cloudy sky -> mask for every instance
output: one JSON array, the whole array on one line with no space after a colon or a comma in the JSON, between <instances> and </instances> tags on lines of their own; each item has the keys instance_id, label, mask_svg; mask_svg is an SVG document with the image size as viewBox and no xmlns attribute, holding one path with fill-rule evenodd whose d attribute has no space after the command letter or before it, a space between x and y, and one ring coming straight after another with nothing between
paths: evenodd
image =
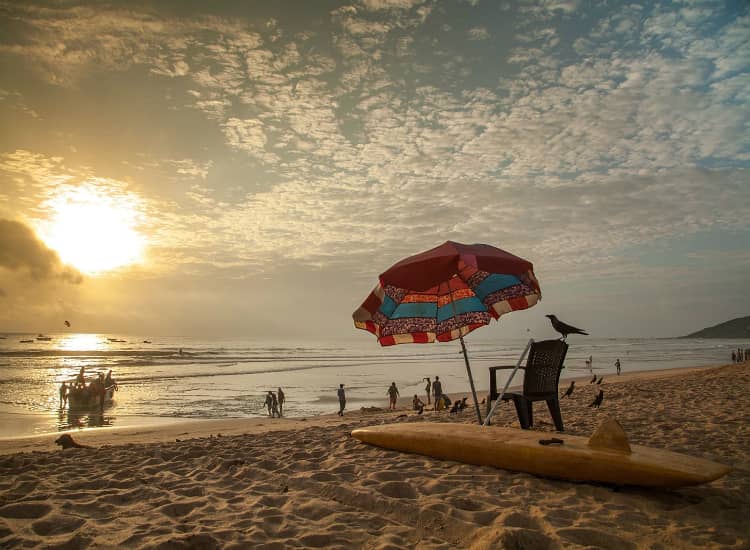
<instances>
[{"instance_id":1,"label":"cloudy sky","mask_svg":"<svg viewBox=\"0 0 750 550\"><path fill-rule=\"evenodd\" d=\"M55 331L68 318L77 330L142 334L232 336L262 339L371 338L352 327L351 314L374 286L378 274L400 259L449 240L492 244L532 261L544 295L539 306L504 317L499 328L483 329L489 336L550 335L544 314L552 313L599 336L675 336L750 313L750 9L744 0L663 2L355 0L346 2L316 0L305 2L0 2L0 330Z\"/></svg>"}]
</instances>

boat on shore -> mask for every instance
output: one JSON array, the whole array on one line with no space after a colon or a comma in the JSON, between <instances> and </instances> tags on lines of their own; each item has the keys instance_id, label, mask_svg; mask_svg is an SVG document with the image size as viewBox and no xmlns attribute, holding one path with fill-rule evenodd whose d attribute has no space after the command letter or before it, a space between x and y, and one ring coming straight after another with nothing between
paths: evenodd
<instances>
[{"instance_id":1,"label":"boat on shore","mask_svg":"<svg viewBox=\"0 0 750 550\"><path fill-rule=\"evenodd\" d=\"M41 334L39 334L36 336L36 340L39 341L51 341L52 339L52 337Z\"/></svg>"}]
</instances>

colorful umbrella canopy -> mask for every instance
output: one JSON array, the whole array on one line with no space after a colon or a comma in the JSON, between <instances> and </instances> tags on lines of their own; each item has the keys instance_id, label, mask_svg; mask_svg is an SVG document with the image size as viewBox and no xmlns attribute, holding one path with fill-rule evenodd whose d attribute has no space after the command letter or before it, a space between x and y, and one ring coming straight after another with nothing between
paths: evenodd
<instances>
[{"instance_id":1,"label":"colorful umbrella canopy","mask_svg":"<svg viewBox=\"0 0 750 550\"><path fill-rule=\"evenodd\" d=\"M532 263L493 246L482 244L469 245L448 241L440 246L400 261L380 275L379 283L353 315L355 326L375 334L380 344L385 346L403 343L423 343L455 340L511 311L529 308L541 298L540 287L534 275Z\"/></svg>"},{"instance_id":2,"label":"colorful umbrella canopy","mask_svg":"<svg viewBox=\"0 0 750 550\"><path fill-rule=\"evenodd\" d=\"M353 315L355 326L375 334L382 346L404 343L424 343L460 339L478 421L482 421L467 352L463 336L508 312L531 307L541 299L541 291L531 263L500 249L484 244L469 245L448 241L438 247L402 260L380 275L379 283Z\"/></svg>"}]
</instances>

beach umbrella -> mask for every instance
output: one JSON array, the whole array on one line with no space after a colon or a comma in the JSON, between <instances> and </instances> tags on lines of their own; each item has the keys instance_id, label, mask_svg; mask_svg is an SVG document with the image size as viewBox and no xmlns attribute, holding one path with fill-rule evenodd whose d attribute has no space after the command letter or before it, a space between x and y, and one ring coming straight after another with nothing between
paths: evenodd
<instances>
[{"instance_id":1,"label":"beach umbrella","mask_svg":"<svg viewBox=\"0 0 750 550\"><path fill-rule=\"evenodd\" d=\"M440 246L401 260L379 276L379 283L353 315L355 327L374 333L382 347L405 343L424 343L460 340L478 420L482 422L466 347L463 337L470 332L511 311L530 308L541 299L541 290L534 274L532 263L498 248L484 244L469 245L448 241Z\"/></svg>"}]
</instances>

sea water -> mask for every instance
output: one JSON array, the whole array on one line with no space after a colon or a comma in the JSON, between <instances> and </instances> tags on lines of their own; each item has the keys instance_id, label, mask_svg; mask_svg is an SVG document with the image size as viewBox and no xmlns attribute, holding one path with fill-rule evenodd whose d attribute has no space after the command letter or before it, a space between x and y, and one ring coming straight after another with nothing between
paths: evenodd
<instances>
[{"instance_id":1,"label":"sea water","mask_svg":"<svg viewBox=\"0 0 750 550\"><path fill-rule=\"evenodd\" d=\"M28 435L77 428L141 424L166 419L208 419L265 416L264 400L266 392L282 387L286 395L285 416L298 417L329 413L339 410L336 391L340 383L345 384L348 411L370 406L387 407L387 387L395 381L402 397L424 396L425 378L439 376L445 393L469 395L470 387L460 342L380 347L371 335L363 333L361 339L312 343L288 342L255 342L249 339L209 339L101 334L51 334L51 340L37 340L35 334L0 334L0 437ZM591 355L593 373L613 377L615 360L619 358L624 372L675 368L729 363L732 349L750 347L750 342L734 340L676 339L602 339L572 336L568 340L570 346L561 378L573 378L592 374L586 362ZM112 370L119 387L113 403L105 408L103 414L72 414L60 408L59 385L74 378L82 366L89 375ZM466 339L467 353L477 390L488 390L488 366L515 365L528 340L524 339L478 339L473 332ZM15 422L21 415L35 422ZM513 385L522 380L520 373Z\"/></svg>"}]
</instances>

